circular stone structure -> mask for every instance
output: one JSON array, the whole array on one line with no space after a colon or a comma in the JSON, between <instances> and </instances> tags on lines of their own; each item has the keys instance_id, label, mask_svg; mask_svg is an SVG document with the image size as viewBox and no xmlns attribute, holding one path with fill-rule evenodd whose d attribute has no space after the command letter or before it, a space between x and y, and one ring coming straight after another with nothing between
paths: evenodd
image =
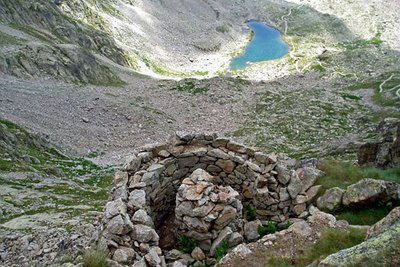
<instances>
[{"instance_id":1,"label":"circular stone structure","mask_svg":"<svg viewBox=\"0 0 400 267\"><path fill-rule=\"evenodd\" d=\"M136 150L127 160L122 170L116 172L110 201L106 204L98 244L100 248L108 251L110 258L120 263L138 266L165 266L165 255L179 244L178 237L184 237L197 241L196 251L202 250L206 256L212 257L219 245L226 241L230 247L246 242L253 241L257 233L247 234L254 222L247 222L244 206L255 212L255 219L282 222L291 217L308 217L307 207L317 195L319 186L312 186L320 173L312 167L294 168L297 162L282 155L265 154L225 138L220 138L215 134L192 134L178 133L163 144L147 145Z\"/></svg>"}]
</instances>

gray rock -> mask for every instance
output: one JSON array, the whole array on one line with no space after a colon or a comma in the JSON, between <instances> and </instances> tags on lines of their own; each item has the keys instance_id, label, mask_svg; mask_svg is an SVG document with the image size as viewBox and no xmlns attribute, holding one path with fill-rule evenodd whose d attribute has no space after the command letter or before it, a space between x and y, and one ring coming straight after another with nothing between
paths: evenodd
<instances>
[{"instance_id":1,"label":"gray rock","mask_svg":"<svg viewBox=\"0 0 400 267\"><path fill-rule=\"evenodd\" d=\"M178 261L174 261L176 262L173 262L172 267L185 267L188 265L181 263L183 262Z\"/></svg>"},{"instance_id":2,"label":"gray rock","mask_svg":"<svg viewBox=\"0 0 400 267\"><path fill-rule=\"evenodd\" d=\"M244 235L246 240L251 242L257 240L260 236L258 232L258 228L261 223L259 220L254 220L256 221L253 221L245 223L244 228Z\"/></svg>"},{"instance_id":3,"label":"gray rock","mask_svg":"<svg viewBox=\"0 0 400 267\"><path fill-rule=\"evenodd\" d=\"M147 170L149 172L154 172L158 174L159 175L165 170L165 166L161 164L155 163L156 164L152 164Z\"/></svg>"},{"instance_id":4,"label":"gray rock","mask_svg":"<svg viewBox=\"0 0 400 267\"><path fill-rule=\"evenodd\" d=\"M287 188L289 194L292 199L296 198L296 197L301 191L303 186L301 181L295 172L293 171L291 175L290 183L289 184Z\"/></svg>"},{"instance_id":5,"label":"gray rock","mask_svg":"<svg viewBox=\"0 0 400 267\"><path fill-rule=\"evenodd\" d=\"M390 196L388 195L385 181L366 178L360 181L355 184L348 186L343 196L342 202L344 206L357 205L363 205L371 203L375 203L380 201L384 202L390 199Z\"/></svg>"},{"instance_id":6,"label":"gray rock","mask_svg":"<svg viewBox=\"0 0 400 267\"><path fill-rule=\"evenodd\" d=\"M151 267L156 267L161 266L161 260L157 252L157 249L155 248L151 248L149 254L148 252L145 256L146 261L149 265Z\"/></svg>"},{"instance_id":7,"label":"gray rock","mask_svg":"<svg viewBox=\"0 0 400 267\"><path fill-rule=\"evenodd\" d=\"M146 225L136 224L137 225L133 225L133 227L131 237L135 240L139 242L144 242L146 243L151 241L154 242L158 242L159 238L157 234L154 229Z\"/></svg>"},{"instance_id":8,"label":"gray rock","mask_svg":"<svg viewBox=\"0 0 400 267\"><path fill-rule=\"evenodd\" d=\"M183 221L189 229L193 230L197 232L203 233L207 233L210 228L211 225L203 220L202 219L185 216L183 217Z\"/></svg>"},{"instance_id":9,"label":"gray rock","mask_svg":"<svg viewBox=\"0 0 400 267\"><path fill-rule=\"evenodd\" d=\"M125 222L122 216L121 215L117 215L117 216L113 218L108 222L106 227L109 233L119 235L127 233Z\"/></svg>"},{"instance_id":10,"label":"gray rock","mask_svg":"<svg viewBox=\"0 0 400 267\"><path fill-rule=\"evenodd\" d=\"M313 186L306 191L307 199L307 204L309 204L313 202L314 202L315 199L318 194L322 188L322 185L315 185L317 186Z\"/></svg>"},{"instance_id":11,"label":"gray rock","mask_svg":"<svg viewBox=\"0 0 400 267\"><path fill-rule=\"evenodd\" d=\"M367 237L368 239L371 238L375 237L384 232L397 223L400 222L400 207L396 207L384 218L375 224L368 230Z\"/></svg>"},{"instance_id":12,"label":"gray rock","mask_svg":"<svg viewBox=\"0 0 400 267\"><path fill-rule=\"evenodd\" d=\"M227 205L229 206L225 206L224 210L221 213L215 222L214 227L217 229L222 229L235 219L237 215L237 210L231 206Z\"/></svg>"},{"instance_id":13,"label":"gray rock","mask_svg":"<svg viewBox=\"0 0 400 267\"><path fill-rule=\"evenodd\" d=\"M141 159L136 156L134 154L127 158L126 162L123 167L126 171L131 172L135 172L139 170L141 162Z\"/></svg>"},{"instance_id":14,"label":"gray rock","mask_svg":"<svg viewBox=\"0 0 400 267\"><path fill-rule=\"evenodd\" d=\"M289 227L289 231L290 230L295 234L299 236L306 237L310 236L312 232L312 230L308 223L304 221L301 220L296 222Z\"/></svg>"},{"instance_id":15,"label":"gray rock","mask_svg":"<svg viewBox=\"0 0 400 267\"><path fill-rule=\"evenodd\" d=\"M174 261L181 258L181 255L184 253L176 249L173 249L165 252L165 256L166 260L170 261Z\"/></svg>"},{"instance_id":16,"label":"gray rock","mask_svg":"<svg viewBox=\"0 0 400 267\"><path fill-rule=\"evenodd\" d=\"M275 167L275 169L278 173L277 179L281 184L285 185L289 182L291 178L291 174L290 171L283 165L279 164Z\"/></svg>"},{"instance_id":17,"label":"gray rock","mask_svg":"<svg viewBox=\"0 0 400 267\"><path fill-rule=\"evenodd\" d=\"M280 188L279 195L280 200L281 202L286 201L290 199L290 196L287 190L287 188Z\"/></svg>"},{"instance_id":18,"label":"gray rock","mask_svg":"<svg viewBox=\"0 0 400 267\"><path fill-rule=\"evenodd\" d=\"M201 261L205 259L206 257L205 253L203 252L201 248L197 247L192 251L191 256L192 258L197 261Z\"/></svg>"},{"instance_id":19,"label":"gray rock","mask_svg":"<svg viewBox=\"0 0 400 267\"><path fill-rule=\"evenodd\" d=\"M117 187L126 186L128 183L128 173L126 172L118 171L115 173L114 180L114 185Z\"/></svg>"},{"instance_id":20,"label":"gray rock","mask_svg":"<svg viewBox=\"0 0 400 267\"><path fill-rule=\"evenodd\" d=\"M237 254L238 254L243 257L248 255L252 253L252 252L247 245L243 244L241 244L239 245L232 250L232 253Z\"/></svg>"},{"instance_id":21,"label":"gray rock","mask_svg":"<svg viewBox=\"0 0 400 267\"><path fill-rule=\"evenodd\" d=\"M228 154L219 149L214 149L210 150L207 154L208 155L215 158L220 159L228 159L230 158Z\"/></svg>"},{"instance_id":22,"label":"gray rock","mask_svg":"<svg viewBox=\"0 0 400 267\"><path fill-rule=\"evenodd\" d=\"M363 266L397 266L400 261L400 221L397 221L395 224L377 235L370 238L360 244L344 250L339 251L329 256L320 262L319 267L334 267L338 266L340 267Z\"/></svg>"},{"instance_id":23,"label":"gray rock","mask_svg":"<svg viewBox=\"0 0 400 267\"><path fill-rule=\"evenodd\" d=\"M115 216L121 214L126 214L127 210L126 204L123 202L121 198L118 198L117 200L109 202L107 202L104 214L105 218L110 219Z\"/></svg>"},{"instance_id":24,"label":"gray rock","mask_svg":"<svg viewBox=\"0 0 400 267\"><path fill-rule=\"evenodd\" d=\"M133 261L136 257L136 251L131 248L125 247L121 247L115 251L112 259L120 263L126 263L128 264L133 262Z\"/></svg>"},{"instance_id":25,"label":"gray rock","mask_svg":"<svg viewBox=\"0 0 400 267\"><path fill-rule=\"evenodd\" d=\"M231 236L228 241L230 247L233 247L238 245L242 243L244 239L242 235L240 233L236 232L234 232Z\"/></svg>"},{"instance_id":26,"label":"gray rock","mask_svg":"<svg viewBox=\"0 0 400 267\"><path fill-rule=\"evenodd\" d=\"M314 185L314 184L317 180L322 174L323 173L319 170L311 167L304 167L298 171L299 173L299 179L300 179L302 184L302 188L301 192L306 192L310 187Z\"/></svg>"},{"instance_id":27,"label":"gray rock","mask_svg":"<svg viewBox=\"0 0 400 267\"><path fill-rule=\"evenodd\" d=\"M141 260L135 262L132 266L133 267L147 267L147 266L146 262L144 258L139 259Z\"/></svg>"},{"instance_id":28,"label":"gray rock","mask_svg":"<svg viewBox=\"0 0 400 267\"><path fill-rule=\"evenodd\" d=\"M139 209L144 209L146 206L146 194L144 190L135 190L131 192L129 196L129 200L128 204Z\"/></svg>"},{"instance_id":29,"label":"gray rock","mask_svg":"<svg viewBox=\"0 0 400 267\"><path fill-rule=\"evenodd\" d=\"M317 205L319 209L324 210L333 211L339 208L340 208L342 202L342 198L345 191L344 190L337 187L333 187L335 188L328 189L322 196L317 199Z\"/></svg>"},{"instance_id":30,"label":"gray rock","mask_svg":"<svg viewBox=\"0 0 400 267\"><path fill-rule=\"evenodd\" d=\"M141 210L136 211L132 217L131 220L133 223L139 223L152 227L154 227L154 224L152 219L147 213L145 210L139 209Z\"/></svg>"}]
</instances>

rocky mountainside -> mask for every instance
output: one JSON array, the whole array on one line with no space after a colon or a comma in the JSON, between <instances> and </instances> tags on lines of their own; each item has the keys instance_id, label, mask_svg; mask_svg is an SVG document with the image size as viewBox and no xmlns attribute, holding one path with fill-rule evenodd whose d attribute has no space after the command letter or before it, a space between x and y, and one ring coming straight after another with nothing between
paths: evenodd
<instances>
[{"instance_id":1,"label":"rocky mountainside","mask_svg":"<svg viewBox=\"0 0 400 267\"><path fill-rule=\"evenodd\" d=\"M326 258L319 266L334 266L341 262L351 265L372 261L377 257L389 259L378 263L384 266L399 261L389 253L398 250L398 208L384 221L374 226L365 241L367 226L351 226L367 216L366 224L371 225L385 216L398 202L400 192L398 182L400 95L400 32L399 1L330 0L0 0L0 266L87 266L88 248L95 240L110 253L95 251L94 257L111 266L135 262L135 266L164 266L164 259L177 267L192 263L213 265L218 259L223 266L305 265ZM250 19L255 19L277 28L290 48L289 54L278 60L256 63L243 70L232 71L229 66L231 59L241 53L252 36L245 22ZM331 158L345 160L354 168L358 153L360 165L394 168L386 170L365 168L354 171L332 164L337 170L322 176L338 184L331 187L316 175L320 160L327 166ZM181 131L198 133L194 135L179 134L183 139L164 147L144 145L164 141L167 136ZM113 191L109 192L114 168L118 168L126 155L131 155L126 171L116 173ZM175 217L186 238L176 236ZM214 134L198 134L216 132L227 137L215 140ZM178 251L177 243L189 246ZM334 213L328 215L314 206ZM231 248L233 253L221 259ZM380 249L368 251L371 246Z\"/></svg>"}]
</instances>

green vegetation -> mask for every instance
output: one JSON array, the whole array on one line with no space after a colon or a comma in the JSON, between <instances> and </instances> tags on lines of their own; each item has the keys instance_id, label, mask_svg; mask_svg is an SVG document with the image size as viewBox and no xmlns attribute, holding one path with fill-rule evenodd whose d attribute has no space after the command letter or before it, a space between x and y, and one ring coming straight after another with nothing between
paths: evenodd
<instances>
[{"instance_id":1,"label":"green vegetation","mask_svg":"<svg viewBox=\"0 0 400 267\"><path fill-rule=\"evenodd\" d=\"M111 5L107 3L101 3L101 7L103 10L105 12L112 16L113 16L122 20L124 17L122 13L114 7Z\"/></svg>"},{"instance_id":2,"label":"green vegetation","mask_svg":"<svg viewBox=\"0 0 400 267\"><path fill-rule=\"evenodd\" d=\"M372 225L384 218L393 208L395 206L400 206L399 202L395 203L390 203L387 205L379 205L371 206L360 208L349 208L340 210L334 213L338 220L344 220L348 221L351 225Z\"/></svg>"},{"instance_id":3,"label":"green vegetation","mask_svg":"<svg viewBox=\"0 0 400 267\"><path fill-rule=\"evenodd\" d=\"M330 161L325 161L320 168L325 174L324 176L318 179L317 183L323 185L324 189L328 189L334 187L339 187L345 189L348 185L353 184L359 181L364 178L369 178L378 179L400 183L400 167L393 168L384 170L375 168L362 168L349 162L344 162L332 160Z\"/></svg>"},{"instance_id":4,"label":"green vegetation","mask_svg":"<svg viewBox=\"0 0 400 267\"><path fill-rule=\"evenodd\" d=\"M245 217L248 222L253 221L256 219L256 209L253 207L249 205L248 205L246 206L245 207Z\"/></svg>"},{"instance_id":5,"label":"green vegetation","mask_svg":"<svg viewBox=\"0 0 400 267\"><path fill-rule=\"evenodd\" d=\"M321 236L319 240L314 244L309 247L305 250L304 254L298 254L297 258L293 259L285 258L281 258L271 254L267 255L267 259L266 266L306 266L316 261L318 262L322 260L328 256L338 251L354 246L363 242L366 236L366 229L358 229L352 228L348 230L329 228L324 231Z\"/></svg>"},{"instance_id":6,"label":"green vegetation","mask_svg":"<svg viewBox=\"0 0 400 267\"><path fill-rule=\"evenodd\" d=\"M262 237L268 234L272 234L276 232L277 230L277 223L273 221L269 221L266 226L262 225L259 225L257 230L258 230L259 235Z\"/></svg>"},{"instance_id":7,"label":"green vegetation","mask_svg":"<svg viewBox=\"0 0 400 267\"><path fill-rule=\"evenodd\" d=\"M193 80L187 80L183 82L185 83L181 83L176 86L170 90L174 90L180 92L184 92L194 94L202 94L208 92L209 89L205 87L197 87Z\"/></svg>"},{"instance_id":8,"label":"green vegetation","mask_svg":"<svg viewBox=\"0 0 400 267\"><path fill-rule=\"evenodd\" d=\"M40 40L47 43L57 43L58 39L53 36L38 30L37 29L33 27L28 25L24 25L13 22L8 25L13 28L23 32Z\"/></svg>"},{"instance_id":9,"label":"green vegetation","mask_svg":"<svg viewBox=\"0 0 400 267\"><path fill-rule=\"evenodd\" d=\"M183 251L182 252L190 254L198 245L198 241L194 240L191 239L184 235L180 235L182 236L179 236L179 250Z\"/></svg>"},{"instance_id":10,"label":"green vegetation","mask_svg":"<svg viewBox=\"0 0 400 267\"><path fill-rule=\"evenodd\" d=\"M90 249L92 250L86 250L83 256L83 267L108 267L106 253L103 251Z\"/></svg>"},{"instance_id":11,"label":"green vegetation","mask_svg":"<svg viewBox=\"0 0 400 267\"><path fill-rule=\"evenodd\" d=\"M28 132L24 129L6 120L0 120L0 185L3 189L3 195L0 191L0 198L18 212L10 212L7 208L3 209L3 215L0 221L2 223L22 215L32 215L45 212L65 212L72 216L80 215L85 211L101 211L108 196L108 189L112 182L111 169L104 169L83 158L74 158L66 156L59 152L45 140ZM24 172L23 178L14 179L7 176L11 172Z\"/></svg>"},{"instance_id":12,"label":"green vegetation","mask_svg":"<svg viewBox=\"0 0 400 267\"><path fill-rule=\"evenodd\" d=\"M363 48L370 45L377 46L381 45L383 42L381 38L381 33L379 32L377 32L374 37L368 40L361 39L353 40L355 41L345 42L339 43L339 47L341 47L347 49L356 49Z\"/></svg>"},{"instance_id":13,"label":"green vegetation","mask_svg":"<svg viewBox=\"0 0 400 267\"><path fill-rule=\"evenodd\" d=\"M225 240L221 242L221 243L217 248L215 253L215 257L217 261L220 261L228 252L229 248L229 244L227 240Z\"/></svg>"},{"instance_id":14,"label":"green vegetation","mask_svg":"<svg viewBox=\"0 0 400 267\"><path fill-rule=\"evenodd\" d=\"M216 27L216 31L222 33L228 33L230 30L228 25L226 24L224 24Z\"/></svg>"},{"instance_id":15,"label":"green vegetation","mask_svg":"<svg viewBox=\"0 0 400 267\"><path fill-rule=\"evenodd\" d=\"M375 123L371 120L374 114L360 101L342 97L340 92L329 92L325 89L321 88L314 88L311 90L297 90L281 92L273 90L269 90L260 94L255 96L257 100L256 104L250 107L249 115L243 126L234 131L232 135L236 137L241 137L246 142L269 151L274 151L286 153L293 158L308 157L320 157L323 150L324 156L327 156L324 148L329 140L339 139L350 134L360 134L360 132L366 135L374 131ZM327 95L329 96L336 101L327 101Z\"/></svg>"},{"instance_id":16,"label":"green vegetation","mask_svg":"<svg viewBox=\"0 0 400 267\"><path fill-rule=\"evenodd\" d=\"M375 104L384 107L400 107L400 99L397 97L396 92L400 85L400 72L397 71L393 72L388 72L374 79L369 79L369 80L354 84L344 89L353 91L357 90L368 89L374 89L374 94L372 98ZM385 83L382 87L382 92L380 92L380 85L391 76L393 77ZM398 112L394 114L397 118L400 116Z\"/></svg>"},{"instance_id":17,"label":"green vegetation","mask_svg":"<svg viewBox=\"0 0 400 267\"><path fill-rule=\"evenodd\" d=\"M0 32L0 48L1 46L14 45L20 44L23 42L19 39L18 39L15 37L2 32Z\"/></svg>"}]
</instances>

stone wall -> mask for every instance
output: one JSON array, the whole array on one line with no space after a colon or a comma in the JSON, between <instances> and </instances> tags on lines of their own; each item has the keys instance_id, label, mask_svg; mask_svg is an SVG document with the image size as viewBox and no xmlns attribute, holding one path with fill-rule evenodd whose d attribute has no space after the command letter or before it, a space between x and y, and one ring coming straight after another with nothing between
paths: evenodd
<instances>
[{"instance_id":1,"label":"stone wall","mask_svg":"<svg viewBox=\"0 0 400 267\"><path fill-rule=\"evenodd\" d=\"M232 239L231 246L242 242L246 222L242 206L249 206L255 209L257 219L284 222L290 217L308 217L307 207L318 193L319 186L312 186L320 173L311 167L305 167L294 170L295 161L273 154L268 155L224 138L219 138L215 135L177 134L164 144L149 145L135 150L124 166L124 170L116 173L110 202L105 207L102 232L99 242L100 246L109 250L112 258L120 262L143 264L156 266L164 264L163 253L159 247L159 235L162 224L170 214L174 215L176 227L173 227L176 235L185 235L200 242L201 248L209 255L213 255L216 247L223 239Z\"/></svg>"}]
</instances>

